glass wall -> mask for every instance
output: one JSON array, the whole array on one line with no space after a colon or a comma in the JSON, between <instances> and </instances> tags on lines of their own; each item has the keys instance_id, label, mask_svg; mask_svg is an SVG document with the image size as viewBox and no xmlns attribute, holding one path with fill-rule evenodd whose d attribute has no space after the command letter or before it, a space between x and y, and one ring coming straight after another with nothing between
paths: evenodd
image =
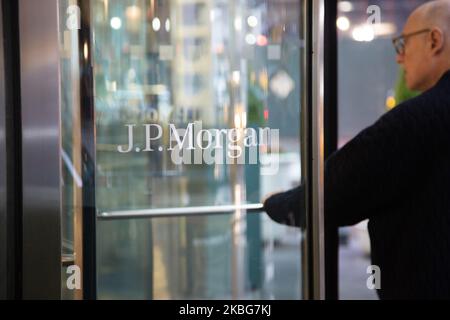
<instances>
[{"instance_id":1,"label":"glass wall","mask_svg":"<svg viewBox=\"0 0 450 320\"><path fill-rule=\"evenodd\" d=\"M301 299L301 251L302 231L273 223L262 212L257 212L263 197L272 192L290 189L302 182L300 137L301 104L304 86L302 65L305 58L303 25L305 14L302 1L284 0L91 0L90 4L91 48L95 94L96 144L95 190L97 214L97 272L98 298L103 299ZM76 248L82 212L81 149L80 121L79 72L77 60L88 48L79 48L76 34L67 29L66 21L62 21L63 154L65 166L64 196L66 249L75 264L81 263L81 248ZM61 0L61 16L67 16L67 7L77 2ZM65 290L68 298L76 298L72 292Z\"/></svg>"}]
</instances>

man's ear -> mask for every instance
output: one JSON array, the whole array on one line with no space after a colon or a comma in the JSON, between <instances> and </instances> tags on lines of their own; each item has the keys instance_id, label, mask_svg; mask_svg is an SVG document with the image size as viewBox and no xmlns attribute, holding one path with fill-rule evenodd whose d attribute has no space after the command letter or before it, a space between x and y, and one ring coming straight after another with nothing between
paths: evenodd
<instances>
[{"instance_id":1,"label":"man's ear","mask_svg":"<svg viewBox=\"0 0 450 320\"><path fill-rule=\"evenodd\" d=\"M445 38L443 30L439 28L433 28L430 34L430 38L431 50L432 54L435 55L439 54L443 49L445 46Z\"/></svg>"}]
</instances>

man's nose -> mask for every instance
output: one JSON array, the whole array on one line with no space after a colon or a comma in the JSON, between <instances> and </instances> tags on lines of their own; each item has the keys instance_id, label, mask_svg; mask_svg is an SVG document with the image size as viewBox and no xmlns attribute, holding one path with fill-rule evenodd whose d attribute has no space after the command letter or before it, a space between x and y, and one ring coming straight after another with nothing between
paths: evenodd
<instances>
[{"instance_id":1,"label":"man's nose","mask_svg":"<svg viewBox=\"0 0 450 320\"><path fill-rule=\"evenodd\" d=\"M404 63L404 54L397 54L396 59L397 63L401 65Z\"/></svg>"}]
</instances>

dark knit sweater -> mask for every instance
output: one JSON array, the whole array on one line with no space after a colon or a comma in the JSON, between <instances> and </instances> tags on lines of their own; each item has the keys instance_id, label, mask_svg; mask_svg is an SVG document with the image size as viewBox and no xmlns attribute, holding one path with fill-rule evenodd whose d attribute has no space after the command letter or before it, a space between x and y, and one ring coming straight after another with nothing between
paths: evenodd
<instances>
[{"instance_id":1,"label":"dark knit sweater","mask_svg":"<svg viewBox=\"0 0 450 320\"><path fill-rule=\"evenodd\" d=\"M380 118L374 125L366 129L326 161L325 172L325 213L327 223L336 226L349 226L369 218L369 233L371 241L372 263L381 268L381 288L378 292L381 299L413 299L450 298L450 70L443 77L435 87L421 95L400 105ZM296 226L304 225L304 210L300 207L304 189L300 187L288 192L270 197L265 204L265 209L274 221L288 224L292 221Z\"/></svg>"}]
</instances>

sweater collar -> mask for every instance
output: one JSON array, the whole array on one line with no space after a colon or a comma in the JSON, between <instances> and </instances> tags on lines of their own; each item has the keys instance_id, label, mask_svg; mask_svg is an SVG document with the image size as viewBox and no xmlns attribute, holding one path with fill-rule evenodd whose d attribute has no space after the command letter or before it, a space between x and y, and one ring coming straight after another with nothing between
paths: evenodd
<instances>
[{"instance_id":1,"label":"sweater collar","mask_svg":"<svg viewBox=\"0 0 450 320\"><path fill-rule=\"evenodd\" d=\"M439 81L438 84L444 83L446 82L450 82L450 70L446 71Z\"/></svg>"}]
</instances>

